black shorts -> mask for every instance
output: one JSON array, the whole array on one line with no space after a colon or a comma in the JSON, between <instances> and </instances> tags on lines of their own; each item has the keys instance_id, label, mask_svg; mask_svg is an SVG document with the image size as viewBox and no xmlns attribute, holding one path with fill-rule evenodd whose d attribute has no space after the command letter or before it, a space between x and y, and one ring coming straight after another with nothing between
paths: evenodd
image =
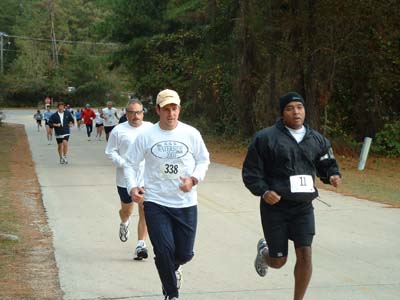
<instances>
[{"instance_id":1,"label":"black shorts","mask_svg":"<svg viewBox=\"0 0 400 300\"><path fill-rule=\"evenodd\" d=\"M45 126L49 126L48 120L45 120Z\"/></svg>"},{"instance_id":2,"label":"black shorts","mask_svg":"<svg viewBox=\"0 0 400 300\"><path fill-rule=\"evenodd\" d=\"M114 128L116 126L105 126L104 129L106 134L110 133Z\"/></svg>"},{"instance_id":3,"label":"black shorts","mask_svg":"<svg viewBox=\"0 0 400 300\"><path fill-rule=\"evenodd\" d=\"M104 124L103 123L99 124L96 123L96 128L104 126Z\"/></svg>"},{"instance_id":4,"label":"black shorts","mask_svg":"<svg viewBox=\"0 0 400 300\"><path fill-rule=\"evenodd\" d=\"M69 135L62 138L56 138L57 144L61 144L63 141L64 140L68 141L69 140L69 136Z\"/></svg>"},{"instance_id":5,"label":"black shorts","mask_svg":"<svg viewBox=\"0 0 400 300\"><path fill-rule=\"evenodd\" d=\"M311 246L315 232L314 208L311 202L297 202L282 200L274 205L270 205L261 199L260 208L261 218L264 235L269 249L269 255L276 258L288 256L288 241L291 240L294 242L295 248Z\"/></svg>"},{"instance_id":6,"label":"black shorts","mask_svg":"<svg viewBox=\"0 0 400 300\"><path fill-rule=\"evenodd\" d=\"M43 120L36 120L37 124L41 125L42 121Z\"/></svg>"},{"instance_id":7,"label":"black shorts","mask_svg":"<svg viewBox=\"0 0 400 300\"><path fill-rule=\"evenodd\" d=\"M120 197L121 202L128 204L132 203L132 199L127 190L127 188L123 187L117 186L118 193Z\"/></svg>"}]
</instances>

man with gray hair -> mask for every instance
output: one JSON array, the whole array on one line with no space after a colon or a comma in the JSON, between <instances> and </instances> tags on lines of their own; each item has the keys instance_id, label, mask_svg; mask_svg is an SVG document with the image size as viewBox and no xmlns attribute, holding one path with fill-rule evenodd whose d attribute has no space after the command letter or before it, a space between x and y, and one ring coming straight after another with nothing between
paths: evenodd
<instances>
[{"instance_id":1,"label":"man with gray hair","mask_svg":"<svg viewBox=\"0 0 400 300\"><path fill-rule=\"evenodd\" d=\"M143 105L139 100L133 99L128 102L126 109L127 122L122 123L116 126L111 132L105 151L106 155L116 167L116 180L117 188L121 203L121 208L119 211L121 221L119 231L119 237L122 242L128 241L130 220L133 209L133 201L127 191L124 175L123 168L126 163L126 156L129 148L134 142L139 133L154 125L152 123L143 121L144 116ZM147 234L147 228L142 204L138 204L139 215L138 230L138 241L134 255L134 260L141 260L148 257L145 241ZM143 176L144 162L138 168L138 177L143 187Z\"/></svg>"},{"instance_id":2,"label":"man with gray hair","mask_svg":"<svg viewBox=\"0 0 400 300\"><path fill-rule=\"evenodd\" d=\"M113 102L111 101L107 101L107 107L103 108L102 111L102 116L104 120L104 128L106 135L106 140L108 141L110 133L118 123L119 117L118 119L117 109L113 107Z\"/></svg>"}]
</instances>

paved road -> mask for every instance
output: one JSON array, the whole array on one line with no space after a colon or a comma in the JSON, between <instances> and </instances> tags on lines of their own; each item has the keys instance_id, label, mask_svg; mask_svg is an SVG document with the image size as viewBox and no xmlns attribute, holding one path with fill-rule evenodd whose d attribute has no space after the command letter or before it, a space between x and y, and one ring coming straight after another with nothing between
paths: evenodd
<instances>
[{"instance_id":1,"label":"paved road","mask_svg":"<svg viewBox=\"0 0 400 300\"><path fill-rule=\"evenodd\" d=\"M119 223L117 211L119 204L114 183L114 169L104 155L105 141L87 141L84 130L73 129L70 145L70 162L68 166L59 165L55 145L47 145L44 130L37 133L32 115L34 111L18 110L7 111L7 122L24 123L26 129L50 224L54 237L55 254L65 300L130 299L141 299L145 300L162 299L160 284L153 260L138 262L131 260L135 243L135 233L127 243L121 243L117 235ZM199 186L199 223L194 260L184 267L184 281L180 299L201 300L250 299L254 300L263 299L283 300L292 299L294 251L290 249L288 264L279 271L271 270L265 279L258 277L253 269L256 243L261 235L257 200L242 186L240 170L212 163L206 181ZM314 273L306 300L335 300L339 299L364 300L374 299L379 300L400 299L400 210L388 208L383 205L340 195L336 193L321 191L321 199L330 205L315 201L318 234L314 244Z\"/></svg>"}]
</instances>

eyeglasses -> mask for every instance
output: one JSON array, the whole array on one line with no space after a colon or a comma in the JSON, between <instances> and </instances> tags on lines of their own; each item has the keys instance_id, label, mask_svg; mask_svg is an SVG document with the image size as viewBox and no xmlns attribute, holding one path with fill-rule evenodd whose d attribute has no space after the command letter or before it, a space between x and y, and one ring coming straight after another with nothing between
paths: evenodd
<instances>
[{"instance_id":1,"label":"eyeglasses","mask_svg":"<svg viewBox=\"0 0 400 300\"><path fill-rule=\"evenodd\" d=\"M139 115L143 113L143 110L139 111L131 111L127 110L126 113L128 114L129 113L130 114Z\"/></svg>"}]
</instances>

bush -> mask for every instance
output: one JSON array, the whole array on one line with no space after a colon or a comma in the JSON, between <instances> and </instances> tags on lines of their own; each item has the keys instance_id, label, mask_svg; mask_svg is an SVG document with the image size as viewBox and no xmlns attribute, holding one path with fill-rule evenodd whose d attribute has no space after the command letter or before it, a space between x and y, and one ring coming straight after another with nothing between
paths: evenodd
<instances>
[{"instance_id":1,"label":"bush","mask_svg":"<svg viewBox=\"0 0 400 300\"><path fill-rule=\"evenodd\" d=\"M390 157L400 157L400 121L396 121L394 122L385 124L384 128L377 134L375 140L372 145L372 151L378 154L381 154Z\"/></svg>"}]
</instances>

